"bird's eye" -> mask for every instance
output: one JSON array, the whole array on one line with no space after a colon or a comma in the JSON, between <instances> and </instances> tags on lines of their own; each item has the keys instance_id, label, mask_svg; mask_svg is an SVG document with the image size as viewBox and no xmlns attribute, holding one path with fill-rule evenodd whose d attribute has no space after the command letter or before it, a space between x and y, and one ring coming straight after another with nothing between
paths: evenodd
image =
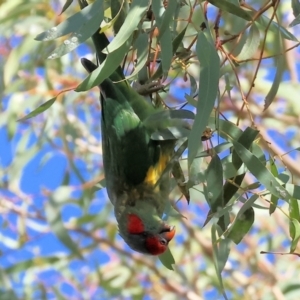
<instances>
[{"instance_id":1,"label":"bird's eye","mask_svg":"<svg viewBox=\"0 0 300 300\"><path fill-rule=\"evenodd\" d=\"M167 245L167 241L165 239L161 239L160 242L162 245Z\"/></svg>"}]
</instances>

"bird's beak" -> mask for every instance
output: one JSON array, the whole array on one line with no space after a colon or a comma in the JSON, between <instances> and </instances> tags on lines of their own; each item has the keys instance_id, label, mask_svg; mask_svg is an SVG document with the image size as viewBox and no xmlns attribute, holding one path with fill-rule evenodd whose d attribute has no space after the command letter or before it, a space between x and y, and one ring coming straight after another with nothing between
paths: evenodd
<instances>
[{"instance_id":1,"label":"bird's beak","mask_svg":"<svg viewBox=\"0 0 300 300\"><path fill-rule=\"evenodd\" d=\"M160 233L160 236L166 240L168 242L174 237L176 230L175 231L175 226L169 226L165 224L164 225Z\"/></svg>"}]
</instances>

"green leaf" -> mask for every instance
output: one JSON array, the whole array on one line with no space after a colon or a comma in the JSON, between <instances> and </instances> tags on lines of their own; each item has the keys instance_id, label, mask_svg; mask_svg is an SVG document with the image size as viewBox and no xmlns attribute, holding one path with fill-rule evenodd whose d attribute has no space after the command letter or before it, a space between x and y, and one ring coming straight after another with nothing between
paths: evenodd
<instances>
[{"instance_id":1,"label":"green leaf","mask_svg":"<svg viewBox=\"0 0 300 300\"><path fill-rule=\"evenodd\" d=\"M272 85L270 90L265 98L264 103L265 101L264 107L264 111L271 105L277 93L282 80L282 76L284 72L285 60L284 56L283 55L279 55L281 56L274 58L276 62L276 72L274 80L272 81Z\"/></svg>"},{"instance_id":2,"label":"green leaf","mask_svg":"<svg viewBox=\"0 0 300 300\"><path fill-rule=\"evenodd\" d=\"M105 178L101 180L96 184L95 185L92 189L92 193L93 193L102 189L106 187L106 183Z\"/></svg>"},{"instance_id":3,"label":"green leaf","mask_svg":"<svg viewBox=\"0 0 300 300\"><path fill-rule=\"evenodd\" d=\"M290 251L292 254L295 250L297 246L300 236L300 226L299 222L300 218L299 207L298 201L294 198L291 198L289 202L289 208L290 224L289 228L290 234L291 239L292 237L292 242L291 244Z\"/></svg>"},{"instance_id":4,"label":"green leaf","mask_svg":"<svg viewBox=\"0 0 300 300\"><path fill-rule=\"evenodd\" d=\"M103 13L102 0L95 0L92 4L87 6L80 11L73 15L57 26L53 27L48 30L43 32L36 36L35 40L40 41L48 41L53 40L73 32L80 32L83 28L90 28L85 26L94 18L99 18L99 26L103 18ZM94 33L94 31L89 33L89 36Z\"/></svg>"},{"instance_id":5,"label":"green leaf","mask_svg":"<svg viewBox=\"0 0 300 300\"><path fill-rule=\"evenodd\" d=\"M292 27L299 24L300 22L300 5L299 0L291 0L292 10L293 10L293 14L295 18L289 25L289 27Z\"/></svg>"},{"instance_id":6,"label":"green leaf","mask_svg":"<svg viewBox=\"0 0 300 300\"><path fill-rule=\"evenodd\" d=\"M158 256L159 259L164 266L168 269L174 271L173 265L175 265L175 261L173 256L169 248L167 248L167 250L162 254Z\"/></svg>"},{"instance_id":7,"label":"green leaf","mask_svg":"<svg viewBox=\"0 0 300 300\"><path fill-rule=\"evenodd\" d=\"M245 172L243 168L241 168L242 164L242 161L238 155L235 150L233 150L232 157L232 166L234 167L232 176L228 178L231 180L225 183L223 188L224 192L224 206L227 205L234 195L235 195L243 181L245 176ZM246 148L249 149L253 143L253 142L257 136L258 131L251 128L252 127L247 127L244 132L241 133L237 140L242 145ZM225 231L229 223L229 215L225 213L224 217L221 217L218 222L218 225ZM229 123L224 123L220 122L220 124L226 124L226 126L230 125L232 129L236 130ZM226 171L228 175L228 165L226 165Z\"/></svg>"},{"instance_id":8,"label":"green leaf","mask_svg":"<svg viewBox=\"0 0 300 300\"><path fill-rule=\"evenodd\" d=\"M267 168L263 165L261 161L242 145L233 139L232 142L237 153L245 164L248 169L270 192L272 194L279 198L283 199L287 201L290 197L290 196L286 189L280 185L276 179Z\"/></svg>"},{"instance_id":9,"label":"green leaf","mask_svg":"<svg viewBox=\"0 0 300 300\"><path fill-rule=\"evenodd\" d=\"M130 46L130 42L124 44L119 48L115 51L111 53L109 53L103 63L94 71L80 84L79 84L75 90L76 92L86 91L100 84L113 73L114 73L117 68L121 63L125 55L128 51Z\"/></svg>"},{"instance_id":10,"label":"green leaf","mask_svg":"<svg viewBox=\"0 0 300 300\"><path fill-rule=\"evenodd\" d=\"M186 26L174 39L172 43L172 49L173 49L172 53L174 56L183 39L185 35L187 28ZM153 81L161 77L163 73L162 62L161 62L155 73L152 75L151 80L152 81Z\"/></svg>"},{"instance_id":11,"label":"green leaf","mask_svg":"<svg viewBox=\"0 0 300 300\"><path fill-rule=\"evenodd\" d=\"M277 35L279 30L281 35L283 38L297 42L298 42L297 38L291 33L283 27L277 23L272 20L272 21L267 17L264 15L262 15L255 20L256 23L261 25L265 31L266 30L269 29L269 30ZM253 16L256 12L252 12ZM270 27L269 25L270 22Z\"/></svg>"},{"instance_id":12,"label":"green leaf","mask_svg":"<svg viewBox=\"0 0 300 300\"><path fill-rule=\"evenodd\" d=\"M220 238L218 244L218 269L220 273L222 272L225 266L229 256L230 252L230 243L231 243L230 239L226 238Z\"/></svg>"},{"instance_id":13,"label":"green leaf","mask_svg":"<svg viewBox=\"0 0 300 300\"><path fill-rule=\"evenodd\" d=\"M254 22L250 28L249 33L249 34L246 39L245 43L242 48L240 53L238 54L237 59L240 60L244 60L254 57L252 56L256 53L260 43L260 34L258 29L255 23Z\"/></svg>"},{"instance_id":14,"label":"green leaf","mask_svg":"<svg viewBox=\"0 0 300 300\"><path fill-rule=\"evenodd\" d=\"M102 5L99 3L98 7L96 7L94 12L91 14L90 19L84 23L83 22L81 27L75 32L58 47L52 52L48 58L49 59L55 59L64 55L70 52L76 48L82 43L84 42L98 29L102 21L104 16L104 12L102 8ZM97 2L97 1L93 3L97 3L100 1Z\"/></svg>"},{"instance_id":15,"label":"green leaf","mask_svg":"<svg viewBox=\"0 0 300 300\"><path fill-rule=\"evenodd\" d=\"M228 255L230 255L226 253L230 251L229 250L225 251L219 251L218 240L217 231L218 233L218 225L214 224L213 223L211 230L212 243L213 253L213 259L214 265L216 272L220 288L222 292L223 296L225 300L229 300L228 299L226 295L222 278L222 271L221 267L225 264L228 258ZM224 247L223 247L223 248L227 249ZM220 261L221 263L218 262Z\"/></svg>"},{"instance_id":16,"label":"green leaf","mask_svg":"<svg viewBox=\"0 0 300 300\"><path fill-rule=\"evenodd\" d=\"M170 1L162 16L160 12L164 10L161 9L161 5L160 1L154 1L152 4L152 8L159 31L158 41L160 42L161 48L161 62L163 74L166 78L172 61L173 52L172 45L172 35L169 27L172 20L174 16L177 6L177 1Z\"/></svg>"},{"instance_id":17,"label":"green leaf","mask_svg":"<svg viewBox=\"0 0 300 300\"><path fill-rule=\"evenodd\" d=\"M275 212L275 211L277 207L278 201L278 197L271 195L270 203L269 212L270 215ZM279 174L277 168L277 167L274 160L273 159L271 155L270 157L270 169L273 176L277 178Z\"/></svg>"},{"instance_id":18,"label":"green leaf","mask_svg":"<svg viewBox=\"0 0 300 300\"><path fill-rule=\"evenodd\" d=\"M60 14L61 14L66 11L71 4L72 4L73 0L67 0L64 5Z\"/></svg>"},{"instance_id":19,"label":"green leaf","mask_svg":"<svg viewBox=\"0 0 300 300\"><path fill-rule=\"evenodd\" d=\"M148 34L146 33L142 33L140 34L139 34L136 40L134 45L137 50L137 62L135 65L134 71L130 74L132 75L126 77L126 80L135 76L143 69L147 62L148 56Z\"/></svg>"},{"instance_id":20,"label":"green leaf","mask_svg":"<svg viewBox=\"0 0 300 300\"><path fill-rule=\"evenodd\" d=\"M131 6L124 23L123 24L118 33L111 43L109 44L104 52L107 53L111 53L117 50L129 40L133 33L137 28L141 20L145 14L148 8L148 0L134 0Z\"/></svg>"},{"instance_id":21,"label":"green leaf","mask_svg":"<svg viewBox=\"0 0 300 300\"><path fill-rule=\"evenodd\" d=\"M201 67L200 72L199 95L198 94L197 113L189 138L188 145L189 152L188 157L188 164L189 168L201 145L201 136L207 125L217 96L220 70L220 64L219 57L214 46L211 42L209 37L207 37L202 31L198 36L196 48L197 55L199 59Z\"/></svg>"},{"instance_id":22,"label":"green leaf","mask_svg":"<svg viewBox=\"0 0 300 300\"><path fill-rule=\"evenodd\" d=\"M240 242L243 238L248 232L251 228L254 222L254 211L252 207L254 203L257 199L259 195L253 195L247 200L239 211L233 222L232 226L229 229L229 233L225 236L229 239L232 240L235 244L239 244Z\"/></svg>"},{"instance_id":23,"label":"green leaf","mask_svg":"<svg viewBox=\"0 0 300 300\"><path fill-rule=\"evenodd\" d=\"M166 30L160 39L161 51L161 57L163 76L166 77L170 68L172 60L172 36L170 30Z\"/></svg>"},{"instance_id":24,"label":"green leaf","mask_svg":"<svg viewBox=\"0 0 300 300\"><path fill-rule=\"evenodd\" d=\"M290 253L293 253L295 250L298 244L300 237L300 226L299 219L294 219L293 217L290 221L290 235L292 239L292 240L290 248Z\"/></svg>"},{"instance_id":25,"label":"green leaf","mask_svg":"<svg viewBox=\"0 0 300 300\"><path fill-rule=\"evenodd\" d=\"M247 149L250 149L251 146L257 136L259 132L260 131L255 130L248 126L238 139L237 141ZM242 165L242 161L239 156L235 150L233 150L232 157L232 162L236 170L239 170Z\"/></svg>"},{"instance_id":26,"label":"green leaf","mask_svg":"<svg viewBox=\"0 0 300 300\"><path fill-rule=\"evenodd\" d=\"M213 129L216 128L221 137L225 139L230 141L229 137L230 137L237 140L241 135L243 132L242 130L233 123L232 122L220 119L216 119L215 117L210 117L209 120L208 126Z\"/></svg>"},{"instance_id":27,"label":"green leaf","mask_svg":"<svg viewBox=\"0 0 300 300\"><path fill-rule=\"evenodd\" d=\"M289 25L290 28L295 26L299 24L300 22L300 15L298 15Z\"/></svg>"},{"instance_id":28,"label":"green leaf","mask_svg":"<svg viewBox=\"0 0 300 300\"><path fill-rule=\"evenodd\" d=\"M297 17L300 13L300 5L299 0L291 0L291 4L294 16Z\"/></svg>"},{"instance_id":29,"label":"green leaf","mask_svg":"<svg viewBox=\"0 0 300 300\"><path fill-rule=\"evenodd\" d=\"M46 110L51 107L56 100L57 97L54 97L43 104L41 105L33 111L29 113L29 114L22 118L17 121L24 121L31 118L36 116L40 114Z\"/></svg>"},{"instance_id":30,"label":"green leaf","mask_svg":"<svg viewBox=\"0 0 300 300\"><path fill-rule=\"evenodd\" d=\"M232 14L248 21L251 21L252 19L251 15L240 7L235 5L232 3L228 1L224 0L208 0L208 2L217 7Z\"/></svg>"},{"instance_id":31,"label":"green leaf","mask_svg":"<svg viewBox=\"0 0 300 300\"><path fill-rule=\"evenodd\" d=\"M111 10L111 14L113 19L112 22L115 35L116 34L118 33L120 29L124 22L125 22L128 11L128 4L126 1L120 0L112 0L111 2L110 0Z\"/></svg>"},{"instance_id":32,"label":"green leaf","mask_svg":"<svg viewBox=\"0 0 300 300\"><path fill-rule=\"evenodd\" d=\"M169 124L170 119L171 120L182 120L187 119L191 120L195 119L195 117L194 113L188 110L184 109L181 109L177 110L163 110L150 114L143 122L143 124L147 127L159 127L163 126L164 128L164 125L160 125L160 123L163 124Z\"/></svg>"},{"instance_id":33,"label":"green leaf","mask_svg":"<svg viewBox=\"0 0 300 300\"><path fill-rule=\"evenodd\" d=\"M197 102L194 98L189 95L185 94L185 97L189 104L195 107L197 107Z\"/></svg>"},{"instance_id":34,"label":"green leaf","mask_svg":"<svg viewBox=\"0 0 300 300\"><path fill-rule=\"evenodd\" d=\"M163 36L166 31L169 31L169 27L172 20L175 14L176 9L178 5L177 0L173 1L170 1L166 9L164 9L160 1L153 1L152 6L153 12L155 16L156 24L159 30L159 39Z\"/></svg>"},{"instance_id":35,"label":"green leaf","mask_svg":"<svg viewBox=\"0 0 300 300\"><path fill-rule=\"evenodd\" d=\"M207 184L205 188L205 195L208 203L212 212L217 212L218 208L222 208L224 206L223 191L223 173L222 164L220 159L218 155L214 155L211 160L205 172Z\"/></svg>"},{"instance_id":36,"label":"green leaf","mask_svg":"<svg viewBox=\"0 0 300 300\"><path fill-rule=\"evenodd\" d=\"M300 186L288 183L286 183L285 187L287 191L288 191L292 198L294 198L298 200L300 200ZM279 176L280 180L281 179L280 175L283 175L282 172Z\"/></svg>"},{"instance_id":37,"label":"green leaf","mask_svg":"<svg viewBox=\"0 0 300 300\"><path fill-rule=\"evenodd\" d=\"M190 132L190 130L182 127L167 127L169 128L161 129L160 129L156 131L151 134L151 139L154 140L160 141L167 140L177 140L181 138L186 138L189 136Z\"/></svg>"},{"instance_id":38,"label":"green leaf","mask_svg":"<svg viewBox=\"0 0 300 300\"><path fill-rule=\"evenodd\" d=\"M297 220L300 220L299 204L298 203L297 199L293 198L291 198L289 202L289 214L290 218L293 218Z\"/></svg>"}]
</instances>

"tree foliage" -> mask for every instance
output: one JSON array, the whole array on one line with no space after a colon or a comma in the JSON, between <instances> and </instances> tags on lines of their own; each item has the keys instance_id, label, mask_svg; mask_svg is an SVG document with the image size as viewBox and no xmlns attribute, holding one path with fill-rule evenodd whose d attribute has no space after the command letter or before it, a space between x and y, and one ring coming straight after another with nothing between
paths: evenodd
<instances>
[{"instance_id":1,"label":"tree foliage","mask_svg":"<svg viewBox=\"0 0 300 300\"><path fill-rule=\"evenodd\" d=\"M1 1L0 18L1 102L0 135L0 185L0 299L110 299L114 298L153 299L162 298L179 299L217 299L222 294L229 299L286 299L294 299L300 288L297 275L300 267L297 245L300 237L299 210L300 191L299 134L299 94L298 33L300 5L296 0L254 1L222 0L200 1L152 1L150 6L148 0L119 1L94 0L87 7L85 1L13 1ZM171 204L165 215L176 225L177 239L170 243L170 252L159 259L140 255L130 250L118 235L111 205L105 193L105 180L102 170L99 91L93 88L110 75L118 65L122 66L129 82L149 101L172 112L182 106L196 113L187 141L183 141L184 152L178 149L181 158L173 175L173 189L170 194ZM96 60L90 37L100 26L112 40L106 49L107 59L90 75L86 74L80 63L82 55ZM182 194L190 197L190 204L186 203ZM163 114L155 121L163 122ZM285 255L275 255L268 252L278 252ZM168 133L161 132L160 139Z\"/></svg>"}]
</instances>

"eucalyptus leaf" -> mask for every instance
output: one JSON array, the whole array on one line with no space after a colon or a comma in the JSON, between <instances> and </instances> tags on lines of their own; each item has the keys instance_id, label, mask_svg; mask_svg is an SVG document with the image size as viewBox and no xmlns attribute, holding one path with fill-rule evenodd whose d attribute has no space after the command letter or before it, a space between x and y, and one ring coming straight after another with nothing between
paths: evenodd
<instances>
[{"instance_id":1,"label":"eucalyptus leaf","mask_svg":"<svg viewBox=\"0 0 300 300\"><path fill-rule=\"evenodd\" d=\"M47 101L31 112L24 117L18 120L19 121L24 121L31 118L36 116L40 114L50 108L56 100L56 97L53 98Z\"/></svg>"},{"instance_id":2,"label":"eucalyptus leaf","mask_svg":"<svg viewBox=\"0 0 300 300\"><path fill-rule=\"evenodd\" d=\"M259 195L253 195L247 200L239 211L233 222L232 226L229 229L229 231L227 235L226 233L226 237L231 240L236 244L239 244L244 236L246 235L251 228L254 222L254 211L252 207L254 203L257 199Z\"/></svg>"},{"instance_id":3,"label":"eucalyptus leaf","mask_svg":"<svg viewBox=\"0 0 300 300\"><path fill-rule=\"evenodd\" d=\"M215 6L236 16L246 20L249 21L253 20L252 19L251 16L248 12L244 10L239 6L235 5L229 1L223 0L209 0L208 2Z\"/></svg>"},{"instance_id":4,"label":"eucalyptus leaf","mask_svg":"<svg viewBox=\"0 0 300 300\"><path fill-rule=\"evenodd\" d=\"M292 240L290 248L290 253L293 253L295 251L299 241L300 237L300 226L299 219L291 218L290 223L290 235L292 239Z\"/></svg>"},{"instance_id":5,"label":"eucalyptus leaf","mask_svg":"<svg viewBox=\"0 0 300 300\"><path fill-rule=\"evenodd\" d=\"M188 145L189 154L188 157L188 162L189 168L193 160L194 159L201 144L201 139L199 133L202 134L202 133L208 124L209 118L214 106L217 95L218 90L219 76L220 66L219 57L213 45L210 40L209 36L201 32L198 36L196 48L196 52L200 62L201 67L200 72L199 94L198 98L197 109L196 117L190 134Z\"/></svg>"},{"instance_id":6,"label":"eucalyptus leaf","mask_svg":"<svg viewBox=\"0 0 300 300\"><path fill-rule=\"evenodd\" d=\"M134 0L131 5L126 18L124 22L116 36L113 40L104 51L106 54L113 53L113 52L118 50L121 46L128 42L129 38L132 36L133 32L137 29L138 25L142 18L145 14L148 7L148 0Z\"/></svg>"},{"instance_id":7,"label":"eucalyptus leaf","mask_svg":"<svg viewBox=\"0 0 300 300\"><path fill-rule=\"evenodd\" d=\"M175 261L173 256L169 248L167 248L167 250L162 254L158 256L159 259L164 266L168 269L174 271L173 265L175 264Z\"/></svg>"},{"instance_id":8,"label":"eucalyptus leaf","mask_svg":"<svg viewBox=\"0 0 300 300\"><path fill-rule=\"evenodd\" d=\"M36 36L35 40L40 41L49 41L74 32L78 32L84 28L93 18L98 18L100 24L102 20L101 16L102 6L102 0L95 0L92 4L87 6L80 11L73 15L57 26L53 27L48 30L43 32ZM90 34L90 35L94 32L91 32Z\"/></svg>"}]
</instances>

